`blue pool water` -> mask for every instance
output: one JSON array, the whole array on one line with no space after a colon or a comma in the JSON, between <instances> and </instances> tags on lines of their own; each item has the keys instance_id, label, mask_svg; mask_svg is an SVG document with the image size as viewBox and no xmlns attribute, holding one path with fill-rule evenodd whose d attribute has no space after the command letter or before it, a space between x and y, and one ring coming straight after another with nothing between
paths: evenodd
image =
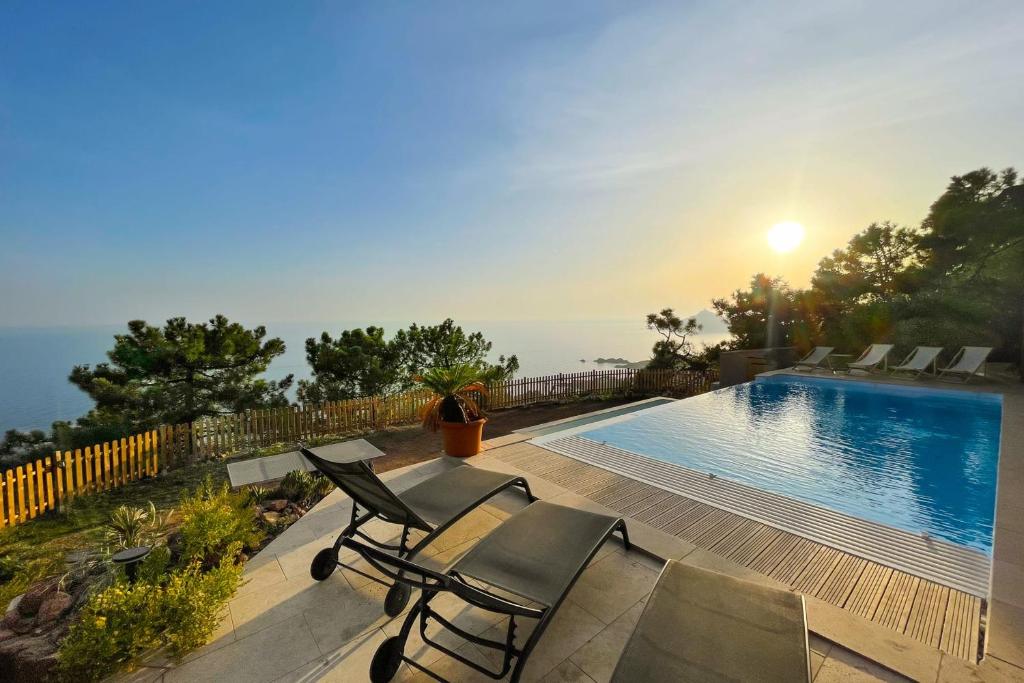
<instances>
[{"instance_id":1,"label":"blue pool water","mask_svg":"<svg viewBox=\"0 0 1024 683\"><path fill-rule=\"evenodd\" d=\"M783 375L774 376L638 412L630 419L581 432L581 436L639 454L716 475L878 523L939 538L991 554L996 475L1002 402L1000 396Z\"/></svg>"}]
</instances>

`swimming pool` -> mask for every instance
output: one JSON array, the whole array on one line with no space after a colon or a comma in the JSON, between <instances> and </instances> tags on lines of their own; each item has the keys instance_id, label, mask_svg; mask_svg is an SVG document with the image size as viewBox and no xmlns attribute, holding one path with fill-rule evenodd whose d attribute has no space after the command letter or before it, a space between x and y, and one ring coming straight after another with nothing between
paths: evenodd
<instances>
[{"instance_id":1,"label":"swimming pool","mask_svg":"<svg viewBox=\"0 0 1024 683\"><path fill-rule=\"evenodd\" d=\"M1002 403L999 395L788 375L776 375L653 408L574 431L575 436L726 479L890 527L935 538L991 555L995 494Z\"/></svg>"}]
</instances>

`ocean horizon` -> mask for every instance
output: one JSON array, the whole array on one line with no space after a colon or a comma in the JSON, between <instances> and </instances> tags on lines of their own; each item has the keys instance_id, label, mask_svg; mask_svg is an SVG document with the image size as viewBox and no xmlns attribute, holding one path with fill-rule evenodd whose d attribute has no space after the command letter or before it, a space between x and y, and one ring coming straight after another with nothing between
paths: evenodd
<instances>
[{"instance_id":1,"label":"ocean horizon","mask_svg":"<svg viewBox=\"0 0 1024 683\"><path fill-rule=\"evenodd\" d=\"M38 429L48 430L53 421L75 419L91 410L92 400L66 379L74 365L103 363L113 343L113 335L126 332L126 325L111 325L52 327L0 327L0 431ZM623 358L631 362L648 359L657 334L647 329L642 318L634 320L557 321L456 321L468 332L480 331L493 345L491 357L516 354L521 362L517 377L526 377L614 368L614 364L595 363L596 358ZM279 337L285 342L286 352L275 360L264 375L270 379L279 379L293 373L296 379L309 378L309 367L305 357L305 340L327 331L336 337L342 330L374 324L383 327L388 335L411 323L397 321L370 323L355 321L331 322L283 322L266 324L268 337ZM713 344L728 338L728 333L710 331L695 337L695 344ZM294 386L289 395L295 399Z\"/></svg>"}]
</instances>

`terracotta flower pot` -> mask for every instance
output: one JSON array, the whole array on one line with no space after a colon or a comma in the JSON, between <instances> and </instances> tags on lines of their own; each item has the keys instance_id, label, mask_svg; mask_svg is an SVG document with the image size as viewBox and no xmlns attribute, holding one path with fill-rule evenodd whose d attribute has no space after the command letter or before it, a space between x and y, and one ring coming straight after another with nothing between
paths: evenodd
<instances>
[{"instance_id":1,"label":"terracotta flower pot","mask_svg":"<svg viewBox=\"0 0 1024 683\"><path fill-rule=\"evenodd\" d=\"M470 457L480 453L483 427L486 422L487 418L482 418L473 422L468 423L442 422L441 427L443 435L444 450L448 455L456 457Z\"/></svg>"}]
</instances>

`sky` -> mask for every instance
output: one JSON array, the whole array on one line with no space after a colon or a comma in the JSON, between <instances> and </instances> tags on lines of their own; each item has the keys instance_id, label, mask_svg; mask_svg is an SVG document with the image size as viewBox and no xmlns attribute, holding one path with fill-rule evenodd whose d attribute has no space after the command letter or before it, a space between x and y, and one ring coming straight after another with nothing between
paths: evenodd
<instances>
[{"instance_id":1,"label":"sky","mask_svg":"<svg viewBox=\"0 0 1024 683\"><path fill-rule=\"evenodd\" d=\"M974 2L525 2L46 2L7 0L0 13L0 326L109 324L182 315L201 320L219 312L249 322L328 320L519 320L628 319L668 306L690 313L743 285L760 270L805 286L818 260L876 219L916 226L954 173L1024 164L1024 4L1018 0ZM764 239L769 227L786 219L804 224L807 238L790 254L775 254Z\"/></svg>"}]
</instances>

